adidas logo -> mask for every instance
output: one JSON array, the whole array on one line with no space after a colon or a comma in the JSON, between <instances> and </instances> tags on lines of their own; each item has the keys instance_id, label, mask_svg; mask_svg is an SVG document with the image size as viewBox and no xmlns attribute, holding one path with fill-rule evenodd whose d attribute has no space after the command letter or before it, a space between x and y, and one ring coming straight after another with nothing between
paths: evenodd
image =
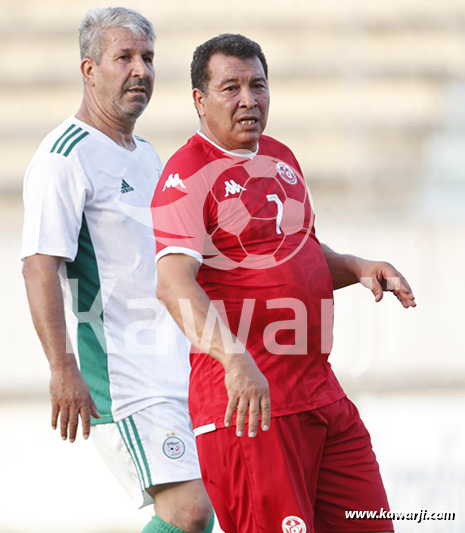
<instances>
[{"instance_id":1,"label":"adidas logo","mask_svg":"<svg viewBox=\"0 0 465 533\"><path fill-rule=\"evenodd\" d=\"M181 178L180 178L178 173L174 174L170 174L166 181L162 192L169 188L174 188L180 185L182 188L186 188Z\"/></svg>"},{"instance_id":2,"label":"adidas logo","mask_svg":"<svg viewBox=\"0 0 465 533\"><path fill-rule=\"evenodd\" d=\"M131 186L123 179L122 181L121 188L121 193L125 194L126 193L133 191L134 191L134 188Z\"/></svg>"}]
</instances>

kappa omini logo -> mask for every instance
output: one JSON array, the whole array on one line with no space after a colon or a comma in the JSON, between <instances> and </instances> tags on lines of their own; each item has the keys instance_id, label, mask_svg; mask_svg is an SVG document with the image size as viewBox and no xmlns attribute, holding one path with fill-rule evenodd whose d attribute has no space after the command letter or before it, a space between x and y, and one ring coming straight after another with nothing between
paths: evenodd
<instances>
[{"instance_id":1,"label":"kappa omini logo","mask_svg":"<svg viewBox=\"0 0 465 533\"><path fill-rule=\"evenodd\" d=\"M282 525L282 529L284 533L306 533L307 530L305 522L301 518L294 516L288 516L283 520Z\"/></svg>"},{"instance_id":2,"label":"kappa omini logo","mask_svg":"<svg viewBox=\"0 0 465 533\"><path fill-rule=\"evenodd\" d=\"M163 451L165 455L171 459L177 459L183 456L185 452L185 445L183 441L179 438L175 436L170 436L164 441L163 446Z\"/></svg>"},{"instance_id":3,"label":"kappa omini logo","mask_svg":"<svg viewBox=\"0 0 465 533\"><path fill-rule=\"evenodd\" d=\"M294 186L297 182L297 177L292 169L286 164L282 162L278 162L276 166L277 167L277 171L280 177L286 182Z\"/></svg>"},{"instance_id":4,"label":"kappa omini logo","mask_svg":"<svg viewBox=\"0 0 465 533\"><path fill-rule=\"evenodd\" d=\"M183 182L178 173L174 174L170 174L166 181L162 192L170 188L174 188L178 186L180 186L185 189L186 187Z\"/></svg>"},{"instance_id":5,"label":"kappa omini logo","mask_svg":"<svg viewBox=\"0 0 465 533\"><path fill-rule=\"evenodd\" d=\"M225 197L229 196L229 194L236 194L246 190L247 189L238 184L233 180L229 180L231 181L226 181L224 182L225 188Z\"/></svg>"}]
</instances>

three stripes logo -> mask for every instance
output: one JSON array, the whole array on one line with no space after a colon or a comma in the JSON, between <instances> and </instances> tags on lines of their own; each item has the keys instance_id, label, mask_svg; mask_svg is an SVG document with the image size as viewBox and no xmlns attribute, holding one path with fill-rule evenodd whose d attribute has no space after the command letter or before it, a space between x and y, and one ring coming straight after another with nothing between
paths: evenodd
<instances>
[{"instance_id":1,"label":"three stripes logo","mask_svg":"<svg viewBox=\"0 0 465 533\"><path fill-rule=\"evenodd\" d=\"M125 194L126 193L133 191L134 191L134 188L127 183L123 178L122 180L121 189L121 193Z\"/></svg>"},{"instance_id":2,"label":"three stripes logo","mask_svg":"<svg viewBox=\"0 0 465 533\"><path fill-rule=\"evenodd\" d=\"M67 157L74 147L78 143L88 135L89 135L89 132L85 131L80 127L77 127L73 124L57 139L52 148L50 152L60 154Z\"/></svg>"}]
</instances>

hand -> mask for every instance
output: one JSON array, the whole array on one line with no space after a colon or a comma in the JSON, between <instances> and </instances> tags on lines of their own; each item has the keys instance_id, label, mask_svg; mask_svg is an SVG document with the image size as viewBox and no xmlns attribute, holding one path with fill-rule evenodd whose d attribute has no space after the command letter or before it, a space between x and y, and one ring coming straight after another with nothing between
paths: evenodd
<instances>
[{"instance_id":1,"label":"hand","mask_svg":"<svg viewBox=\"0 0 465 533\"><path fill-rule=\"evenodd\" d=\"M374 293L376 303L382 300L384 291L393 292L404 308L416 307L415 297L409 284L402 274L393 266L386 262L369 261L357 258L356 267L354 270L357 277L361 284L368 288Z\"/></svg>"},{"instance_id":2,"label":"hand","mask_svg":"<svg viewBox=\"0 0 465 533\"><path fill-rule=\"evenodd\" d=\"M268 382L257 366L250 354L247 353L243 354L237 354L233 355L228 365L225 365L225 383L229 399L225 416L225 426L229 428L234 414L237 408L236 429L236 433L240 438L244 433L244 429L247 412L248 411L249 437L255 437L258 430L258 423L259 415L261 415L261 427L263 431L268 431L270 423L270 400Z\"/></svg>"},{"instance_id":3,"label":"hand","mask_svg":"<svg viewBox=\"0 0 465 533\"><path fill-rule=\"evenodd\" d=\"M100 415L94 402L91 397L89 389L77 367L65 367L63 369L52 371L50 386L50 394L52 406L52 418L51 423L54 430L57 428L58 416L60 416L60 430L63 441L67 439L68 429L69 427L69 439L71 443L75 441L78 427L79 415L81 418L83 435L84 439L88 439L90 432L90 415L100 419Z\"/></svg>"}]
</instances>

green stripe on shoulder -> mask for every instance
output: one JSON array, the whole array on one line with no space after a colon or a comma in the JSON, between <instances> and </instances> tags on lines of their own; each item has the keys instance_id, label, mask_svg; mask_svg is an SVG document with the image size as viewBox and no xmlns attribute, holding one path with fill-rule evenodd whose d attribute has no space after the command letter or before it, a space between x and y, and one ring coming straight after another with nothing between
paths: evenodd
<instances>
[{"instance_id":1,"label":"green stripe on shoulder","mask_svg":"<svg viewBox=\"0 0 465 533\"><path fill-rule=\"evenodd\" d=\"M89 132L84 132L84 133L80 135L77 139L75 139L67 149L63 155L66 157L67 157L77 143L78 143L88 135L89 135Z\"/></svg>"},{"instance_id":2,"label":"green stripe on shoulder","mask_svg":"<svg viewBox=\"0 0 465 533\"><path fill-rule=\"evenodd\" d=\"M56 153L60 155L62 151L65 146L68 142L69 141L81 131L82 131L82 128L78 127L78 128L74 130L66 137L65 138L58 149Z\"/></svg>"},{"instance_id":3,"label":"green stripe on shoulder","mask_svg":"<svg viewBox=\"0 0 465 533\"><path fill-rule=\"evenodd\" d=\"M72 124L56 141L53 146L50 152L53 153L61 140L76 127L75 124Z\"/></svg>"},{"instance_id":4,"label":"green stripe on shoulder","mask_svg":"<svg viewBox=\"0 0 465 533\"><path fill-rule=\"evenodd\" d=\"M83 131L82 127L78 127L73 123L55 142L52 147L49 153L54 153L62 155L65 157L67 157L76 145L90 133L87 131ZM77 137L75 136L80 135Z\"/></svg>"}]
</instances>

